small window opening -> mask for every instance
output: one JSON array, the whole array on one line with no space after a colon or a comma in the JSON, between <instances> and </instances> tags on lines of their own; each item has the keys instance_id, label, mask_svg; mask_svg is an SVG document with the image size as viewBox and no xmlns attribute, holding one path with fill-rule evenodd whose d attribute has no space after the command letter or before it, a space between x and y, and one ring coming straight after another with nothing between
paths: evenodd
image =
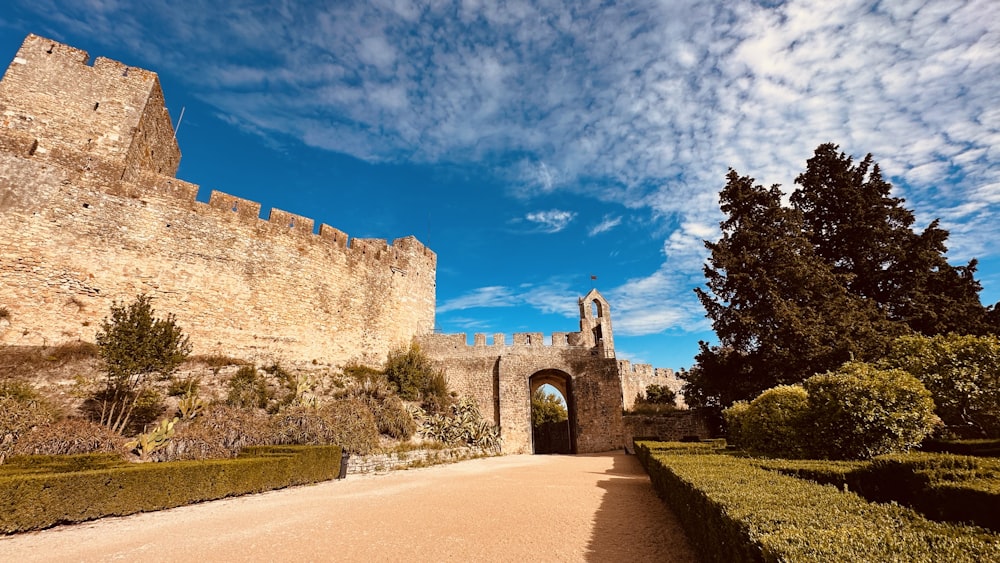
<instances>
[{"instance_id":1,"label":"small window opening","mask_svg":"<svg viewBox=\"0 0 1000 563\"><path fill-rule=\"evenodd\" d=\"M526 343L527 345L531 345L532 341L532 339L531 335L527 335L526 338Z\"/></svg>"},{"instance_id":2,"label":"small window opening","mask_svg":"<svg viewBox=\"0 0 1000 563\"><path fill-rule=\"evenodd\" d=\"M122 76L128 76L128 74L129 68L127 67L123 70Z\"/></svg>"},{"instance_id":3,"label":"small window opening","mask_svg":"<svg viewBox=\"0 0 1000 563\"><path fill-rule=\"evenodd\" d=\"M596 301L592 301L591 305L592 311L592 316L596 318L600 316L599 308L597 303Z\"/></svg>"},{"instance_id":4,"label":"small window opening","mask_svg":"<svg viewBox=\"0 0 1000 563\"><path fill-rule=\"evenodd\" d=\"M238 204L234 202L232 206L231 211L236 212L238 212Z\"/></svg>"},{"instance_id":5,"label":"small window opening","mask_svg":"<svg viewBox=\"0 0 1000 563\"><path fill-rule=\"evenodd\" d=\"M83 203L83 208L88 208L90 207L89 203Z\"/></svg>"},{"instance_id":6,"label":"small window opening","mask_svg":"<svg viewBox=\"0 0 1000 563\"><path fill-rule=\"evenodd\" d=\"M32 145L29 150L28 155L32 157L35 153L38 147L38 143L37 139L33 141Z\"/></svg>"},{"instance_id":7,"label":"small window opening","mask_svg":"<svg viewBox=\"0 0 1000 563\"><path fill-rule=\"evenodd\" d=\"M54 52L54 44L52 44L46 53L51 54Z\"/></svg>"},{"instance_id":8,"label":"small window opening","mask_svg":"<svg viewBox=\"0 0 1000 563\"><path fill-rule=\"evenodd\" d=\"M295 226L295 221L293 220L292 219L289 223L288 227L290 228L294 228Z\"/></svg>"},{"instance_id":9,"label":"small window opening","mask_svg":"<svg viewBox=\"0 0 1000 563\"><path fill-rule=\"evenodd\" d=\"M96 112L99 107L99 102L95 102L93 109Z\"/></svg>"}]
</instances>

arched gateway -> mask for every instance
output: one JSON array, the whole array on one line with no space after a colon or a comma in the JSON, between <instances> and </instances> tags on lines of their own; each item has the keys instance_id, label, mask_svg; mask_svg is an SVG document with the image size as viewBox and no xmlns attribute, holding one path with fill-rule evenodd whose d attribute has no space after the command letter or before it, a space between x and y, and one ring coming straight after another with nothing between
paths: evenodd
<instances>
[{"instance_id":1,"label":"arched gateway","mask_svg":"<svg viewBox=\"0 0 1000 563\"><path fill-rule=\"evenodd\" d=\"M566 398L569 414L569 439L571 453L586 453L612 450L624 447L623 406L623 386L620 371L622 362L616 361L609 304L596 289L580 299L580 332L555 332L548 344L541 333L514 333L512 346L507 344L504 334L495 334L489 343L485 334L476 334L470 347L465 333L449 335L432 334L418 337L417 342L428 356L444 368L453 389L476 400L483 415L501 426L504 453L529 453L533 452L530 399L532 391L545 384L553 385Z\"/></svg>"}]
</instances>

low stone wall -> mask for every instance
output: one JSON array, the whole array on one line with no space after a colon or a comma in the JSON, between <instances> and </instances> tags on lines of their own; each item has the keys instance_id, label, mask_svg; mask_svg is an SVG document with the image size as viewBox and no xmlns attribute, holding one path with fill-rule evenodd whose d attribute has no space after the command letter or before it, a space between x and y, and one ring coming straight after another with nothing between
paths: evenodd
<instances>
[{"instance_id":1,"label":"low stone wall","mask_svg":"<svg viewBox=\"0 0 1000 563\"><path fill-rule=\"evenodd\" d=\"M626 444L630 446L635 438L639 437L648 438L654 438L661 441L679 441L685 438L696 436L700 439L713 438L710 426L707 419L701 412L693 410L679 410L674 412L657 415L623 415L626 437Z\"/></svg>"},{"instance_id":2,"label":"low stone wall","mask_svg":"<svg viewBox=\"0 0 1000 563\"><path fill-rule=\"evenodd\" d=\"M347 462L347 474L379 473L416 466L433 465L458 461L484 455L481 449L461 448L417 450L369 455L351 455Z\"/></svg>"}]
</instances>

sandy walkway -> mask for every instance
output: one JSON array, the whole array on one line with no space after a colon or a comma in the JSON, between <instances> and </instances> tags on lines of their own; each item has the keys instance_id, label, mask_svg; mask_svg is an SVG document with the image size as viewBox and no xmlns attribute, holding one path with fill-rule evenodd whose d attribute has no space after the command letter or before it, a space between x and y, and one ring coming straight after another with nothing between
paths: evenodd
<instances>
[{"instance_id":1,"label":"sandy walkway","mask_svg":"<svg viewBox=\"0 0 1000 563\"><path fill-rule=\"evenodd\" d=\"M194 561L249 560L280 561L609 561L695 561L675 518L655 495L636 458L618 453L575 456L506 456L377 476L352 476L346 480L262 494L0 538L0 561L151 561L174 560Z\"/></svg>"}]
</instances>

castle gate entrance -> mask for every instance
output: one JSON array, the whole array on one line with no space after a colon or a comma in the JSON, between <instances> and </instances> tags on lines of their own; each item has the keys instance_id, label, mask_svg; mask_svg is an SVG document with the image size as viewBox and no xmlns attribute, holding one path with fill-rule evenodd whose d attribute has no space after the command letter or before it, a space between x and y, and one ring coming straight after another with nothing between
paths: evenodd
<instances>
[{"instance_id":1,"label":"castle gate entrance","mask_svg":"<svg viewBox=\"0 0 1000 563\"><path fill-rule=\"evenodd\" d=\"M534 373L529 379L529 396L533 396L535 392L544 385L548 385L556 389L566 403L568 416L567 420L557 423L548 423L535 427L529 419L532 430L532 453L537 454L571 454L576 453L576 438L574 429L576 425L576 410L573 398L571 376L563 371L555 369L546 369Z\"/></svg>"}]
</instances>

